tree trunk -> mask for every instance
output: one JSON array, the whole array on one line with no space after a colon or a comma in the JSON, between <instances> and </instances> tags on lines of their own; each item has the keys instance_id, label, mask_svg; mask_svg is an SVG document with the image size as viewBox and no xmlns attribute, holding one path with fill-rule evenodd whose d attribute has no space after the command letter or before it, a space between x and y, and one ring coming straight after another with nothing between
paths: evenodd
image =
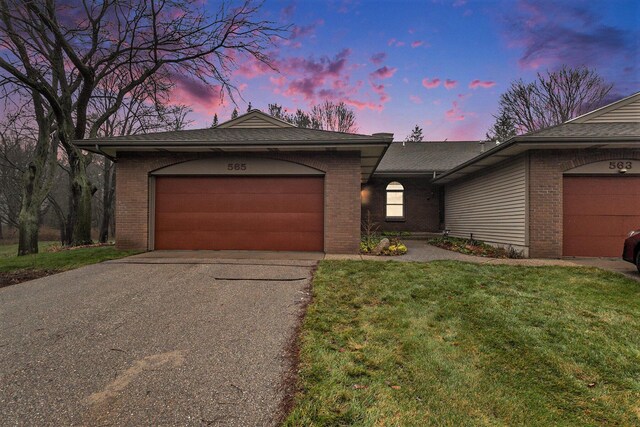
<instances>
[{"instance_id":1,"label":"tree trunk","mask_svg":"<svg viewBox=\"0 0 640 427\"><path fill-rule=\"evenodd\" d=\"M113 177L115 173L113 163L105 157L104 159L103 174L103 211L100 230L99 241L101 243L105 243L108 241L109 233L109 229L111 222L111 218L113 214L113 197L114 189L112 177Z\"/></svg>"},{"instance_id":2,"label":"tree trunk","mask_svg":"<svg viewBox=\"0 0 640 427\"><path fill-rule=\"evenodd\" d=\"M67 232L68 244L75 246L90 244L92 243L91 234L91 199L96 190L91 184L87 175L85 161L76 154L69 159L70 167L70 180L71 186Z\"/></svg>"},{"instance_id":3,"label":"tree trunk","mask_svg":"<svg viewBox=\"0 0 640 427\"><path fill-rule=\"evenodd\" d=\"M38 253L39 212L40 205L36 201L34 195L34 183L36 179L36 165L30 164L25 174L25 184L23 191L21 209L19 215L19 237L18 256Z\"/></svg>"}]
</instances>

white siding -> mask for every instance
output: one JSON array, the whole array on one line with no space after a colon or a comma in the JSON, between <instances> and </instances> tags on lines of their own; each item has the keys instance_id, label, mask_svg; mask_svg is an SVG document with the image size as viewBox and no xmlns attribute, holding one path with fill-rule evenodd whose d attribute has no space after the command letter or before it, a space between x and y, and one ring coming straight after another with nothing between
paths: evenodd
<instances>
[{"instance_id":1,"label":"white siding","mask_svg":"<svg viewBox=\"0 0 640 427\"><path fill-rule=\"evenodd\" d=\"M240 122L233 125L229 127L236 128L281 128L282 125L275 124L259 117L252 117Z\"/></svg>"},{"instance_id":2,"label":"white siding","mask_svg":"<svg viewBox=\"0 0 640 427\"><path fill-rule=\"evenodd\" d=\"M445 186L445 222L451 236L469 238L472 232L473 238L490 243L495 243L523 247L527 247L527 202L527 177L526 158L523 157L482 175Z\"/></svg>"},{"instance_id":3,"label":"white siding","mask_svg":"<svg viewBox=\"0 0 640 427\"><path fill-rule=\"evenodd\" d=\"M596 123L633 122L637 123L640 122L640 98L638 100L603 113L592 118L585 120L584 123Z\"/></svg>"}]
</instances>

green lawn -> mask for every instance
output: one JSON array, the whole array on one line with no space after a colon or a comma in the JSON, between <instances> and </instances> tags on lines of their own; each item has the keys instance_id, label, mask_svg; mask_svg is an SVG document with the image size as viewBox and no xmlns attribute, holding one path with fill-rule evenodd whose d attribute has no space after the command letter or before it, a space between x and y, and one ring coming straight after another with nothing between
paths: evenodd
<instances>
[{"instance_id":1,"label":"green lawn","mask_svg":"<svg viewBox=\"0 0 640 427\"><path fill-rule=\"evenodd\" d=\"M640 425L640 283L613 273L584 268L494 266L452 262L421 263L327 261L321 262L314 281L314 296L303 325L300 358L299 390L293 410L284 425L444 426L491 425L503 426L592 425Z\"/></svg>"},{"instance_id":2,"label":"green lawn","mask_svg":"<svg viewBox=\"0 0 640 427\"><path fill-rule=\"evenodd\" d=\"M13 274L18 274L23 271L60 271L67 270L112 259L122 258L139 252L140 251L124 251L118 250L113 246L90 247L68 250L64 250L57 252L47 252L46 248L52 245L54 242L41 242L39 246L40 253L32 255L17 257L17 244L0 246L0 273Z\"/></svg>"}]
</instances>

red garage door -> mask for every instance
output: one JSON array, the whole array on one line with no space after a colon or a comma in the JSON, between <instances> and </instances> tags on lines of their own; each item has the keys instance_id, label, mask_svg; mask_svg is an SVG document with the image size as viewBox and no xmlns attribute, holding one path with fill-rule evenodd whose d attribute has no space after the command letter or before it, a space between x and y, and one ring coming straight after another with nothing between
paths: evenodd
<instances>
[{"instance_id":1,"label":"red garage door","mask_svg":"<svg viewBox=\"0 0 640 427\"><path fill-rule=\"evenodd\" d=\"M265 250L288 251L323 251L323 177L157 177L155 185L155 249L206 250Z\"/></svg>"},{"instance_id":2,"label":"red garage door","mask_svg":"<svg viewBox=\"0 0 640 427\"><path fill-rule=\"evenodd\" d=\"M640 228L640 177L634 176L578 176L574 177L564 176L563 196L563 255L568 256L609 257L621 257L623 243L629 231Z\"/></svg>"}]
</instances>

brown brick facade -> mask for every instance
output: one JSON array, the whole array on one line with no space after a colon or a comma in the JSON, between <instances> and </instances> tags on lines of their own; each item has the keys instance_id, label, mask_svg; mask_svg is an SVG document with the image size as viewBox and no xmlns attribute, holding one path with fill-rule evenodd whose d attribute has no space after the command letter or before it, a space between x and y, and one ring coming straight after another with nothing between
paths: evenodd
<instances>
[{"instance_id":1,"label":"brown brick facade","mask_svg":"<svg viewBox=\"0 0 640 427\"><path fill-rule=\"evenodd\" d=\"M563 173L578 166L600 161L618 159L631 159L640 160L640 150L626 149L618 149L614 150L542 150L530 152L529 177L529 253L531 257L540 258L557 258L562 256L563 228Z\"/></svg>"},{"instance_id":2,"label":"brown brick facade","mask_svg":"<svg viewBox=\"0 0 640 427\"><path fill-rule=\"evenodd\" d=\"M367 212L371 213L372 220L380 226L380 231L438 232L440 228L439 209L439 188L431 185L429 177L411 178L383 178L377 177L371 179L363 188L364 193L368 193L368 202L362 201L362 219L366 218ZM386 186L393 181L401 183L404 188L404 221L386 220Z\"/></svg>"},{"instance_id":3,"label":"brown brick facade","mask_svg":"<svg viewBox=\"0 0 640 427\"><path fill-rule=\"evenodd\" d=\"M325 253L357 253L359 248L360 232L360 160L359 153L310 153L280 152L267 155L259 153L247 153L254 157L266 157L298 163L318 169L325 172L325 226L324 237ZM149 176L152 171L174 164L190 160L214 157L218 154L206 153L176 153L172 154L128 153L119 153L117 166L116 211L117 247L123 249L136 249L147 250L149 238Z\"/></svg>"}]
</instances>

